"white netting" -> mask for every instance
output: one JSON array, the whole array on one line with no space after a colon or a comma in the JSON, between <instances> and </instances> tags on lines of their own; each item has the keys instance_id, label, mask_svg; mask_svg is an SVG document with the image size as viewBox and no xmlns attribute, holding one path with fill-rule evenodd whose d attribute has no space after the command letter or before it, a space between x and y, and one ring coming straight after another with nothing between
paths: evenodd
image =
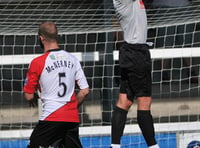
<instances>
[{"instance_id":1,"label":"white netting","mask_svg":"<svg viewBox=\"0 0 200 148\"><path fill-rule=\"evenodd\" d=\"M121 30L114 14L112 0L40 0L0 0L0 75L1 79L0 86L0 130L10 130L17 129L16 133L20 136L13 136L14 139L18 137L26 138L30 131L25 131L26 136L17 130L32 129L38 119L38 108L29 108L27 102L23 99L22 87L28 65L31 59L43 53L39 46L37 34L38 25L44 21L52 21L57 24L59 31L59 43L62 49L72 52L81 62L91 88L91 92L87 100L80 109L81 123L81 127L89 126L104 125L110 125L110 121L111 113L118 95L119 89L118 48L123 40L121 37ZM200 113L199 92L200 94L199 81L199 74L200 54L199 50L200 44L200 4L197 0L193 0L191 5L186 7L172 8L155 8L149 4L147 5L148 27L148 41L154 42L154 49L151 49L153 70L152 74L153 80L153 100L152 111L158 132L164 132L168 134L165 138L158 133L157 138L161 144L164 139L170 148L170 133L177 130L172 128L173 126L177 127L181 126L185 128L190 126L187 130L199 130ZM136 125L136 106L133 106L128 115L127 124L134 124L133 130ZM108 127L104 128L98 132L99 127L91 129L92 136L100 134L102 132L106 131L105 135L109 136L110 132ZM144 141L140 136L139 141L135 142L141 146ZM83 136L87 135L86 130L80 130ZM109 147L108 143L101 143L101 146ZM141 132L136 129L131 132L137 134ZM0 133L0 138L9 138ZM181 127L178 132L185 131ZM129 148L133 143L130 139ZM176 136L171 138L176 140ZM184 135L182 139L184 142Z\"/></svg>"},{"instance_id":2,"label":"white netting","mask_svg":"<svg viewBox=\"0 0 200 148\"><path fill-rule=\"evenodd\" d=\"M116 28L113 28L113 16L114 12L112 2L111 0L73 0L75 1L67 0L44 0L40 1L36 0L11 0L7 1L0 1L0 8L1 12L0 17L0 34L26 34L28 35L36 33L38 26L41 22L49 20L55 22L58 26L61 34L66 34L77 32L90 32L105 31L116 30ZM193 22L199 22L200 17L199 14L200 13L198 0L193 0L191 5L183 7L175 8L155 8L151 6L147 9L148 17L148 24L149 28L157 27L166 26L185 24ZM119 26L117 25L118 30L120 30Z\"/></svg>"}]
</instances>

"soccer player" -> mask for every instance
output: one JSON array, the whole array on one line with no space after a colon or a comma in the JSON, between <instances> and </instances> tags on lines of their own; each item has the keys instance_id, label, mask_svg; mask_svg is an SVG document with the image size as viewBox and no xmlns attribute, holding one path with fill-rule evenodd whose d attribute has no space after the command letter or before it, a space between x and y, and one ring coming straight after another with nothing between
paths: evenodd
<instances>
[{"instance_id":1,"label":"soccer player","mask_svg":"<svg viewBox=\"0 0 200 148\"><path fill-rule=\"evenodd\" d=\"M82 104L85 98L89 92L89 87L84 73L82 69L79 61L74 56L67 52L59 48L57 40L57 28L55 24L51 22L45 22L40 24L38 33L39 39L41 46L44 50L44 54L32 60L29 66L25 83L24 88L24 95L27 100L34 100L34 93L38 88L41 92L40 98L42 103L42 114L39 120L39 122L34 129L31 135L30 139L29 148L41 148L52 147L53 143L60 139L66 147L75 148L82 148L81 142L80 142L78 130L79 122L78 106ZM79 88L78 94L75 94L75 87L76 83Z\"/></svg>"},{"instance_id":2,"label":"soccer player","mask_svg":"<svg viewBox=\"0 0 200 148\"><path fill-rule=\"evenodd\" d=\"M155 139L155 135L153 121L152 116L150 110L152 100L151 95L151 82L152 84L151 75L151 61L150 57L149 46L146 41L147 39L147 19L146 14L145 7L142 0L113 0L114 8L124 34L124 44L120 47L119 56L119 62L121 75L120 90L119 97L113 112L112 119L111 138L112 142L111 147L114 148L120 148L120 141L125 125L128 111L136 97L137 101L137 120L140 128L149 148L159 148Z\"/></svg>"}]
</instances>

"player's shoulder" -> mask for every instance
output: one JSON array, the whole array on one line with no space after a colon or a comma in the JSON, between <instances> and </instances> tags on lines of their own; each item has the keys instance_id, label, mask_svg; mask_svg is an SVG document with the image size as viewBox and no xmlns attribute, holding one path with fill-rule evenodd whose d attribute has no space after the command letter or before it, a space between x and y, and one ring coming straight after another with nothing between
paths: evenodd
<instances>
[{"instance_id":1,"label":"player's shoulder","mask_svg":"<svg viewBox=\"0 0 200 148\"><path fill-rule=\"evenodd\" d=\"M78 59L78 55L80 54L76 53L71 53L67 51L63 51L65 52L66 52L66 53L68 57L68 58L72 59L76 61L80 61Z\"/></svg>"},{"instance_id":2,"label":"player's shoulder","mask_svg":"<svg viewBox=\"0 0 200 148\"><path fill-rule=\"evenodd\" d=\"M31 62L32 64L35 63L40 63L44 61L45 61L45 60L49 54L48 52L43 54L42 54L34 58Z\"/></svg>"}]
</instances>

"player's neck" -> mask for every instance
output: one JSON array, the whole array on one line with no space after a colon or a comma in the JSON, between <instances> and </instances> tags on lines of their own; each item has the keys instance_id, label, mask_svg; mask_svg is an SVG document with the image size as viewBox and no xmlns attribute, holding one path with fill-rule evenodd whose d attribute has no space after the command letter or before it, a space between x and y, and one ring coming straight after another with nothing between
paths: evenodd
<instances>
[{"instance_id":1,"label":"player's neck","mask_svg":"<svg viewBox=\"0 0 200 148\"><path fill-rule=\"evenodd\" d=\"M59 47L60 46L56 43L50 43L44 46L44 52L46 52L53 49L58 49Z\"/></svg>"}]
</instances>

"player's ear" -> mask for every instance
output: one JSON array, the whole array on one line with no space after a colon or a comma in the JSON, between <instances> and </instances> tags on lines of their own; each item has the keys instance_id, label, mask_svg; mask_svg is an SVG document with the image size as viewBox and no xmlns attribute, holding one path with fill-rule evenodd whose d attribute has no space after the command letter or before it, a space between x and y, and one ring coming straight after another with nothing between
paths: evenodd
<instances>
[{"instance_id":1,"label":"player's ear","mask_svg":"<svg viewBox=\"0 0 200 148\"><path fill-rule=\"evenodd\" d=\"M40 35L39 34L39 38L42 42L44 40L44 36Z\"/></svg>"},{"instance_id":2,"label":"player's ear","mask_svg":"<svg viewBox=\"0 0 200 148\"><path fill-rule=\"evenodd\" d=\"M44 45L42 41L44 41L44 37L41 35L38 36L40 46L43 50L44 49Z\"/></svg>"},{"instance_id":3,"label":"player's ear","mask_svg":"<svg viewBox=\"0 0 200 148\"><path fill-rule=\"evenodd\" d=\"M39 29L38 34L39 41L40 40L44 40L44 36L40 31Z\"/></svg>"}]
</instances>

